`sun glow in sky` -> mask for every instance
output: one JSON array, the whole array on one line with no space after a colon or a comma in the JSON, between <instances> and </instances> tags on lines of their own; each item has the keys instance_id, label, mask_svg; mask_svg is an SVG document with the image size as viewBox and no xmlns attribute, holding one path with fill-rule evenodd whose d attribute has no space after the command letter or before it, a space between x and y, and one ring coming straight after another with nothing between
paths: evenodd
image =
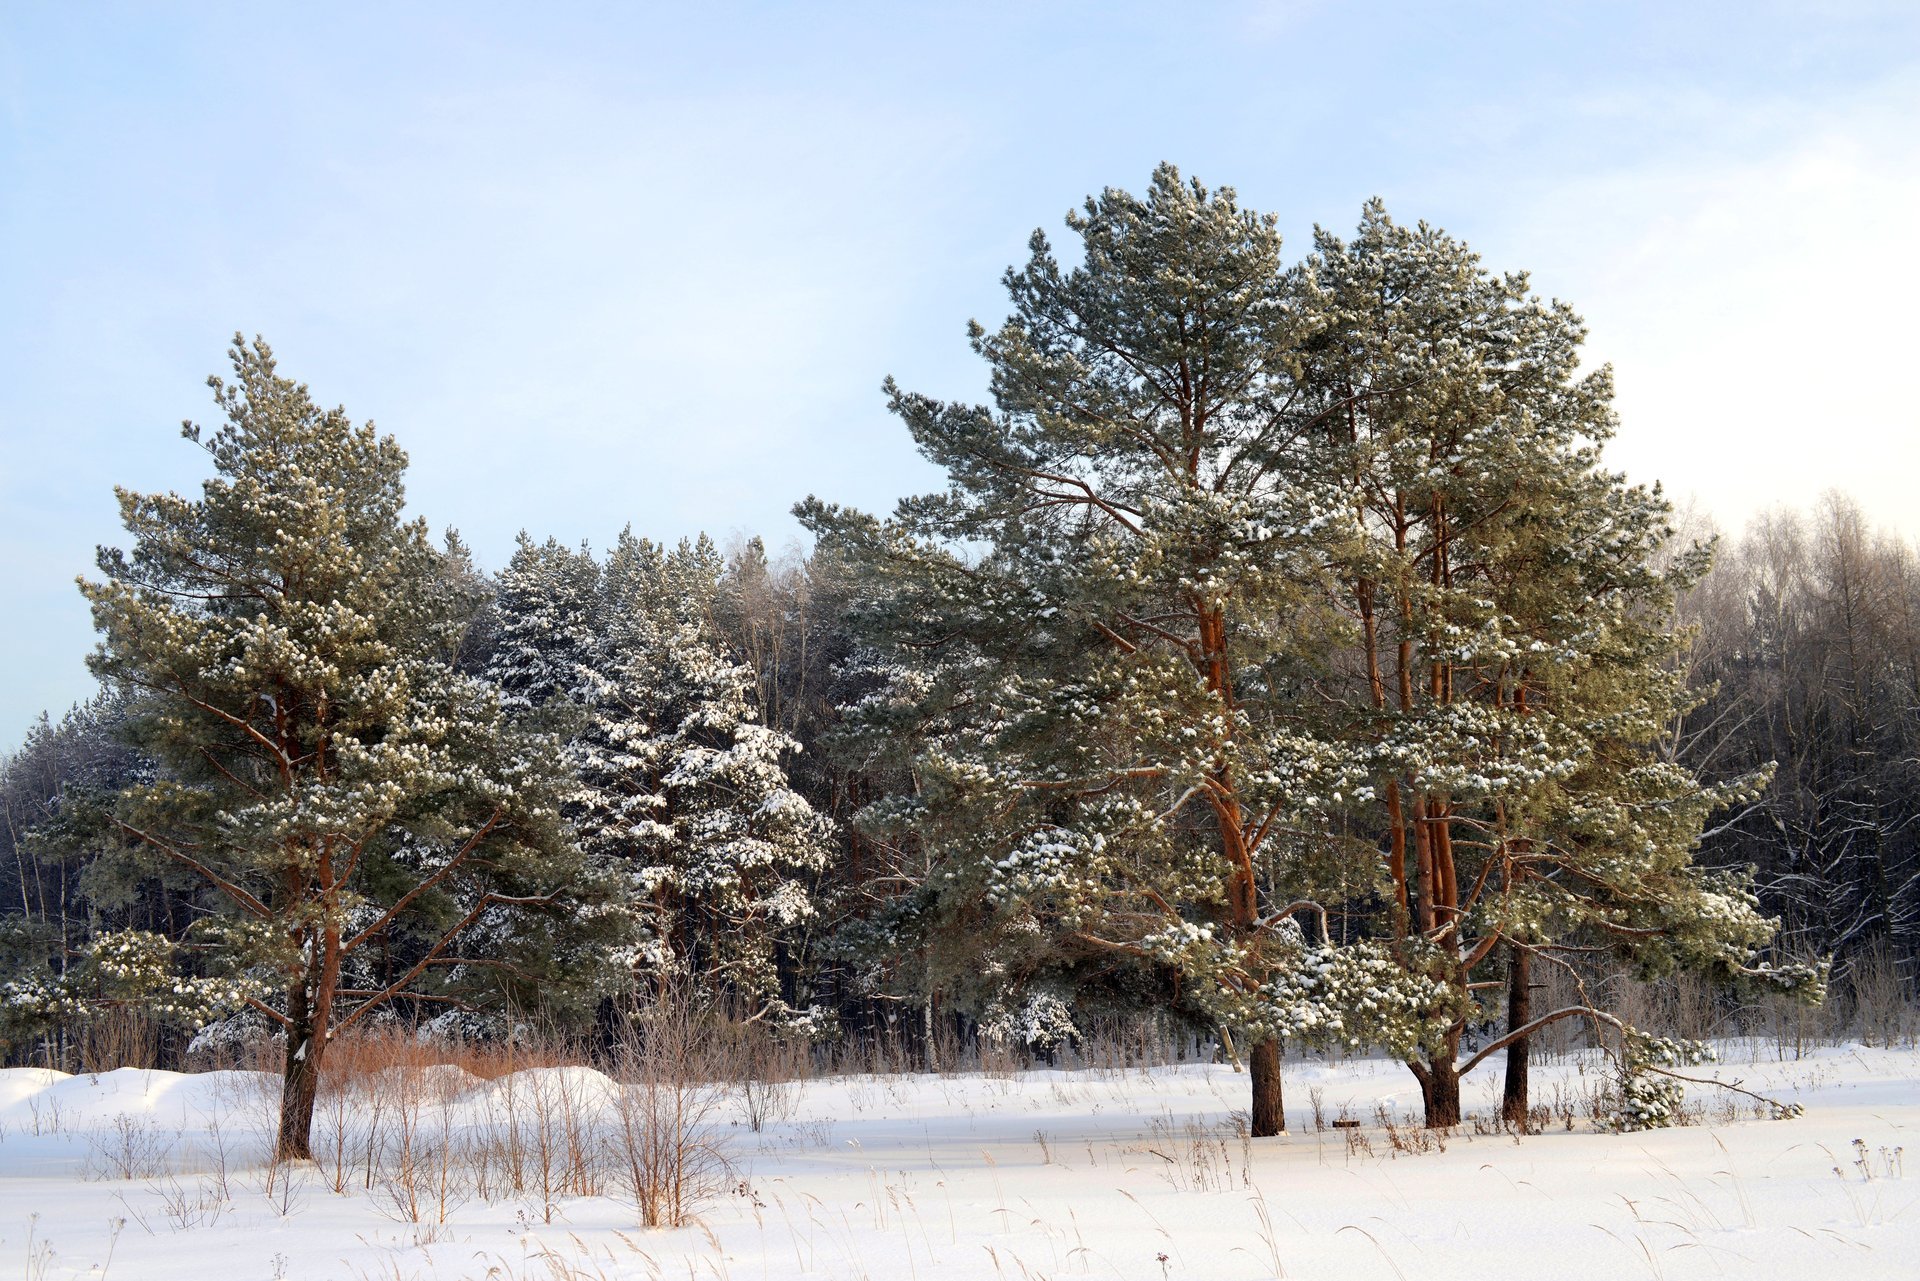
<instances>
[{"instance_id":1,"label":"sun glow in sky","mask_svg":"<svg viewBox=\"0 0 1920 1281\"><path fill-rule=\"evenodd\" d=\"M457 526L489 567L504 563L517 529L603 546L627 523L645 535L762 533L776 548L799 535L786 510L807 493L874 509L937 481L883 407L882 377L947 397L985 393L963 325L1004 315L999 272L1024 257L1026 237L1105 184L1139 189L1162 158L1275 214L1298 252L1316 223L1346 230L1373 193L1400 219L1436 222L1587 316L1590 360L1615 364L1623 426L1608 459L1738 529L1755 511L1846 488L1877 522L1920 537L1920 413L1908 391L1920 271L1920 5L1744 4L1245 4L9 6L0 16L0 683L0 742L13 743L31 715L89 695L90 626L72 578L90 570L94 545L121 542L111 488L191 488L207 470L176 424L212 416L205 386L235 329L268 337L287 372L397 436L410 453L412 506L437 526Z\"/></svg>"}]
</instances>

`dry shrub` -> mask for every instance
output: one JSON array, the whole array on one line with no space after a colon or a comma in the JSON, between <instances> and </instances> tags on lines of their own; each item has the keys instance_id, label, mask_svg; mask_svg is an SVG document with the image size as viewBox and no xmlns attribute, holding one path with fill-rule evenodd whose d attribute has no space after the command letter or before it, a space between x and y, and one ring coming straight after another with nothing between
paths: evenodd
<instances>
[{"instance_id":1,"label":"dry shrub","mask_svg":"<svg viewBox=\"0 0 1920 1281\"><path fill-rule=\"evenodd\" d=\"M613 1061L614 1075L621 1085L615 1096L613 1136L616 1181L633 1203L643 1226L678 1227L690 1222L700 1206L726 1189L733 1175L718 1123L724 1099L717 1053L722 1047L714 1017L698 1008L690 986L681 978L660 981L650 1000L627 1011L622 1019Z\"/></svg>"},{"instance_id":2,"label":"dry shrub","mask_svg":"<svg viewBox=\"0 0 1920 1281\"><path fill-rule=\"evenodd\" d=\"M1422 1155L1434 1151L1445 1152L1447 1133L1445 1129L1431 1129L1423 1125L1400 1125L1397 1110L1384 1103L1376 1104L1375 1119L1387 1139L1392 1155Z\"/></svg>"},{"instance_id":3,"label":"dry shrub","mask_svg":"<svg viewBox=\"0 0 1920 1281\"><path fill-rule=\"evenodd\" d=\"M1204 1041L1190 1028L1157 1014L1128 1018L1112 1018L1090 1021L1069 1049L1072 1065L1115 1073L1166 1066L1193 1061L1212 1061L1217 1048L1213 1040Z\"/></svg>"},{"instance_id":4,"label":"dry shrub","mask_svg":"<svg viewBox=\"0 0 1920 1281\"><path fill-rule=\"evenodd\" d=\"M561 1068L504 1078L517 1085L518 1103L509 1109L522 1137L524 1172L516 1172L516 1181L538 1194L544 1220L550 1223L558 1201L566 1197L598 1195L601 1189L602 1151L595 1124L598 1110L586 1077L577 1070Z\"/></svg>"},{"instance_id":5,"label":"dry shrub","mask_svg":"<svg viewBox=\"0 0 1920 1281\"><path fill-rule=\"evenodd\" d=\"M107 1132L91 1132L88 1136L90 1152L84 1168L87 1177L97 1179L146 1179L159 1177L167 1172L176 1140L148 1116L123 1112L116 1115Z\"/></svg>"},{"instance_id":6,"label":"dry shrub","mask_svg":"<svg viewBox=\"0 0 1920 1281\"><path fill-rule=\"evenodd\" d=\"M798 1103L800 1083L810 1075L812 1062L810 1046L803 1036L783 1034L758 1019L733 1017L717 1027L716 1048L720 1064L728 1068L733 1085L737 1089L744 1118L752 1132L761 1132L767 1124L790 1121Z\"/></svg>"},{"instance_id":7,"label":"dry shrub","mask_svg":"<svg viewBox=\"0 0 1920 1281\"><path fill-rule=\"evenodd\" d=\"M466 1199L526 1198L551 1223L562 1200L601 1195L611 1185L632 1198L640 1221L649 1226L684 1226L707 1200L731 1186L722 1115L736 1090L754 1126L787 1118L810 1061L808 1047L752 1022L725 1019L696 1001L689 984L673 982L623 1016L608 1066L617 1081L593 1069L593 1049L579 1040L521 1029L497 1042L423 1038L399 1022L354 1029L331 1040L323 1063L313 1133L317 1184L337 1194L363 1189L396 1220L439 1225ZM196 1054L196 1067L239 1071L230 1103L261 1127L261 1152L270 1151L285 1042L263 1035L225 1040ZM102 1145L95 1164L113 1178L150 1176L162 1155L145 1131L128 1125ZM274 1164L265 1169L264 1191L289 1205L297 1194L294 1170Z\"/></svg>"},{"instance_id":8,"label":"dry shrub","mask_svg":"<svg viewBox=\"0 0 1920 1281\"><path fill-rule=\"evenodd\" d=\"M574 1070L591 1058L585 1045L565 1037L522 1029L498 1042L421 1037L397 1024L342 1035L329 1046L316 1113L315 1153L329 1188L342 1193L351 1182L379 1195L391 1215L404 1221L444 1223L452 1210L472 1196L490 1201L512 1196L534 1197L547 1223L564 1197L598 1195L603 1183L604 1145L598 1129L601 1107L590 1077ZM456 1124L457 1108L468 1107L468 1122Z\"/></svg>"},{"instance_id":9,"label":"dry shrub","mask_svg":"<svg viewBox=\"0 0 1920 1281\"><path fill-rule=\"evenodd\" d=\"M128 1005L102 1009L74 1022L71 1048L82 1073L100 1073L124 1067L151 1069L158 1065L160 1042L158 1025L142 1010Z\"/></svg>"}]
</instances>

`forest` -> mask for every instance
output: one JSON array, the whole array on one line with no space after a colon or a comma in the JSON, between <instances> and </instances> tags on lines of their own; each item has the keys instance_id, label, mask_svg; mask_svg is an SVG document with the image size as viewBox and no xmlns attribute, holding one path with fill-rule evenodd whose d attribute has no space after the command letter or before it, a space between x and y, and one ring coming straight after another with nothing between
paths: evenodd
<instances>
[{"instance_id":1,"label":"forest","mask_svg":"<svg viewBox=\"0 0 1920 1281\"><path fill-rule=\"evenodd\" d=\"M1367 205L1354 232L1283 249L1274 220L1163 165L1143 194L1109 188L1070 216L1067 253L1036 232L1028 261L1007 271L1008 318L971 331L993 404L948 403L887 383L890 407L947 484L878 516L796 493L807 548L774 555L759 539L654 541L643 510L609 548L567 545L532 530L496 569L406 509L404 450L283 372L267 342L236 337L211 426L183 433L207 458L199 494L118 492L125 534L80 581L97 626L98 698L28 727L0 768L0 1049L7 1064L76 1070L228 1062L235 1046L270 1046L283 1074L277 1152L306 1158L329 1051L377 1030L480 1046L540 1028L606 1048L669 990L743 1035L822 1058L859 1044L928 1070L988 1052L1063 1063L1088 1039L1137 1028L1246 1068L1253 1138L1283 1130L1285 1064L1313 1052L1382 1052L1412 1073L1429 1127L1462 1124L1461 1075L1498 1064L1508 1122L1529 1126L1528 1063L1546 1036L1578 1035L1618 1056L1615 1129L1665 1124L1700 1044L1636 1022L1620 993L1685 975L1724 1017L1911 996L1920 948L1920 551L1838 494L1730 531L1607 468L1612 372L1585 362L1581 319L1439 230Z\"/></svg>"}]
</instances>

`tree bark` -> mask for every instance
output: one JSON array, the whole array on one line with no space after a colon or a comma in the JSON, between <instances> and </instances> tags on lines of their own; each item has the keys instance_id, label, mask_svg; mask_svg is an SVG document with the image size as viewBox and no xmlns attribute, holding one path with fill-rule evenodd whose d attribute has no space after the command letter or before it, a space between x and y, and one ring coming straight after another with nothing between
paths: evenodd
<instances>
[{"instance_id":1,"label":"tree bark","mask_svg":"<svg viewBox=\"0 0 1920 1281\"><path fill-rule=\"evenodd\" d=\"M275 1150L275 1160L312 1160L311 1133L324 1041L317 1031L308 1000L305 982L295 985L289 996L289 1016L281 1111Z\"/></svg>"},{"instance_id":2,"label":"tree bark","mask_svg":"<svg viewBox=\"0 0 1920 1281\"><path fill-rule=\"evenodd\" d=\"M1257 945L1259 932L1259 888L1254 865L1254 849L1250 847L1241 809L1239 791L1224 754L1212 772L1213 789L1210 798L1221 840L1221 853L1228 865L1229 910L1235 930ZM1250 1045L1251 1137L1270 1137L1285 1132L1279 1040L1272 1038ZM1230 719L1235 706L1223 610L1207 608L1195 601L1204 660L1202 674L1208 688Z\"/></svg>"},{"instance_id":3,"label":"tree bark","mask_svg":"<svg viewBox=\"0 0 1920 1281\"><path fill-rule=\"evenodd\" d=\"M1506 1049L1502 1118L1522 1133L1527 1132L1529 1111L1529 1074L1530 1040L1530 1036L1514 1040ZM1530 955L1524 947L1509 942L1507 1022L1508 1031L1527 1025L1530 1019Z\"/></svg>"},{"instance_id":4,"label":"tree bark","mask_svg":"<svg viewBox=\"0 0 1920 1281\"><path fill-rule=\"evenodd\" d=\"M1425 1123L1428 1128L1450 1128L1461 1124L1460 1082L1457 1062L1451 1056L1443 1060L1435 1060L1419 1066L1415 1071L1422 1088L1425 1116Z\"/></svg>"},{"instance_id":5,"label":"tree bark","mask_svg":"<svg viewBox=\"0 0 1920 1281\"><path fill-rule=\"evenodd\" d=\"M1271 1137L1282 1133L1286 1130L1283 1103L1280 1045L1278 1038L1270 1038L1251 1045L1249 1052L1249 1064L1252 1090L1251 1137Z\"/></svg>"}]
</instances>

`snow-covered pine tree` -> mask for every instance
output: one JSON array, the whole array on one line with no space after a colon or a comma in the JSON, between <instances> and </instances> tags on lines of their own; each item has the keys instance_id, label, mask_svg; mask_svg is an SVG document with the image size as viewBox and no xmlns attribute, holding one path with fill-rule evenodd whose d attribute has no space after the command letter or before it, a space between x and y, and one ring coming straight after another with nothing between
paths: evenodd
<instances>
[{"instance_id":1,"label":"snow-covered pine tree","mask_svg":"<svg viewBox=\"0 0 1920 1281\"><path fill-rule=\"evenodd\" d=\"M523 530L507 567L496 578L497 634L485 675L500 689L504 706L521 711L535 710L558 698L579 705L591 700L593 679L604 645L600 627L601 600L600 567L586 547L574 552L551 538L537 545Z\"/></svg>"},{"instance_id":2,"label":"snow-covered pine tree","mask_svg":"<svg viewBox=\"0 0 1920 1281\"><path fill-rule=\"evenodd\" d=\"M1143 197L1110 188L1068 219L1085 259L1066 269L1037 231L1028 265L1005 276L1014 314L994 333L972 326L973 347L990 364L995 408L939 402L889 386L893 409L949 480L945 493L905 500L885 522L810 499L797 510L827 552L863 573L863 598L849 620L866 646L875 693L846 710L851 752L862 767L900 766L909 783L862 811L861 825L894 845L905 890L866 929L869 956L928 955L932 969L921 981L974 1004L985 1017L1059 1036L1066 1007L1098 1001L1173 1010L1241 1035L1252 1045L1253 1133L1281 1131L1280 1033L1342 1033L1332 990L1377 971L1373 959L1323 948L1322 920L1301 901L1326 863L1310 814L1320 795L1339 792L1342 762L1300 731L1291 705L1329 622L1316 607L1315 568L1345 526L1337 496L1312 473L1292 404L1298 347L1315 325L1300 279L1284 267L1275 222L1162 166Z\"/></svg>"},{"instance_id":3,"label":"snow-covered pine tree","mask_svg":"<svg viewBox=\"0 0 1920 1281\"><path fill-rule=\"evenodd\" d=\"M782 999L776 952L783 940L812 921L815 912L807 880L826 864L832 826L790 787L783 762L798 746L791 738L761 723L753 702L754 673L728 656L712 625L723 560L705 536L667 550L625 532L614 548L604 574L603 641L587 726L569 750L580 774L575 826L587 855L622 878L635 941L627 962L640 973L670 968L690 974L712 993L745 1002L753 1016L788 1022L807 1016Z\"/></svg>"},{"instance_id":4,"label":"snow-covered pine tree","mask_svg":"<svg viewBox=\"0 0 1920 1281\"><path fill-rule=\"evenodd\" d=\"M1460 1062L1472 989L1509 987L1485 976L1507 964L1523 1011L1528 959L1556 963L1597 946L1630 957L1648 974L1681 964L1794 987L1815 976L1765 967L1758 958L1775 931L1737 878L1707 873L1690 862L1706 816L1764 781L1748 775L1714 787L1662 755L1662 739L1691 700L1674 657L1673 594L1706 568L1702 548L1660 561L1672 532L1664 499L1600 467L1600 446L1614 430L1610 371L1578 372L1583 326L1566 305L1532 298L1524 275L1492 276L1465 246L1431 227L1396 225L1375 201L1351 243L1321 232L1310 267L1327 324L1305 352L1302 407L1361 534L1336 560L1345 610L1358 622L1358 639L1315 701L1325 737L1342 739L1367 782L1347 793L1344 820L1370 836L1395 962L1433 985L1427 1035L1407 1060L1423 1088L1429 1125L1460 1121L1459 1075L1546 1022L1575 1016L1618 1025L1586 1004L1523 1018L1502 1038Z\"/></svg>"},{"instance_id":5,"label":"snow-covered pine tree","mask_svg":"<svg viewBox=\"0 0 1920 1281\"><path fill-rule=\"evenodd\" d=\"M559 905L577 870L559 830L552 740L515 731L487 683L457 674L451 661L477 604L429 540L424 521L403 521L405 456L393 440L314 404L305 388L279 375L268 347L235 339L232 386L211 379L226 422L207 437L190 424L184 433L205 446L216 470L198 497L118 492L132 551L101 550L102 581L81 583L102 638L90 666L110 687L127 691L130 741L158 765L158 778L122 789L100 815L109 830L202 882L207 913L193 935L194 953L229 977L221 998L248 1006L286 1035L285 1077L276 1150L283 1158L306 1158L318 1077L332 1036L407 997L458 1007L488 987L532 1004L564 991L568 975L542 970L569 918ZM138 952L170 941L132 936L95 945ZM127 955L119 968L142 971L141 957Z\"/></svg>"}]
</instances>

